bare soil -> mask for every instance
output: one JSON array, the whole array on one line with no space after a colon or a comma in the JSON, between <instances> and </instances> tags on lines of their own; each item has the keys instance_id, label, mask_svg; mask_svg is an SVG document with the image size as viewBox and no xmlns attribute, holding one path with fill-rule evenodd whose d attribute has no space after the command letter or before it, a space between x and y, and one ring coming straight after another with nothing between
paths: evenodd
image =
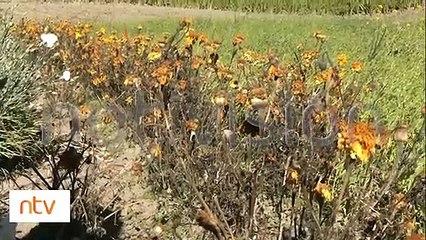
<instances>
[{"instance_id":1,"label":"bare soil","mask_svg":"<svg viewBox=\"0 0 426 240\"><path fill-rule=\"evenodd\" d=\"M67 19L84 20L120 21L153 19L175 17L191 17L196 18L200 17L215 18L231 18L237 16L244 16L248 14L228 11L215 10L185 9L181 8L159 7L127 4L125 3L114 4L86 3L64 3L60 2L48 3L11 1L7 2L0 2L0 12L4 12L9 8L13 8L13 15L19 18L24 16L34 18L42 19L46 17L58 17Z\"/></svg>"}]
</instances>

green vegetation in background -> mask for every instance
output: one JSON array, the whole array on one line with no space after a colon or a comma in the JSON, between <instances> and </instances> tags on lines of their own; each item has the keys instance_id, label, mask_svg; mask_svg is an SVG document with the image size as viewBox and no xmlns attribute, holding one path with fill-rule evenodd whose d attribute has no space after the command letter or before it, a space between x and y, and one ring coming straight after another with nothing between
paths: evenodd
<instances>
[{"instance_id":1,"label":"green vegetation in background","mask_svg":"<svg viewBox=\"0 0 426 240\"><path fill-rule=\"evenodd\" d=\"M365 70L359 81L368 81L375 80L383 90L375 99L371 99L378 107L386 121L391 124L402 122L412 123L417 126L422 117L420 111L425 102L425 34L424 30L425 22L424 18L400 22L393 20L382 20L374 18L359 18L353 17L345 19L331 16L326 17L312 16L290 16L276 19L244 19L235 18L232 23L228 20L194 19L194 28L211 38L223 41L222 52L224 58L230 57L232 50L231 39L236 33L240 33L246 37L244 46L259 52L274 51L285 61L289 61L293 56L293 52L300 43L308 47L314 43L313 32L320 31L329 38L324 46L335 60L340 52L348 55L350 61L362 61L365 65ZM114 23L105 25L118 31L127 31L136 35L138 25L143 25L143 34L152 34L159 37L164 32L174 32L179 19L169 19L165 20L153 20L141 22ZM384 39L377 56L373 61L367 61L370 49L374 38L386 30Z\"/></svg>"},{"instance_id":2,"label":"green vegetation in background","mask_svg":"<svg viewBox=\"0 0 426 240\"><path fill-rule=\"evenodd\" d=\"M423 0L313 0L315 1L309 0L109 0L101 2L109 3L116 2L122 2L138 4L144 4L156 6L191 7L206 9L211 9L234 10L249 12L262 12L285 13L329 13L342 15L345 14L370 14L377 11L383 13L387 13L392 11L418 7L423 4Z\"/></svg>"}]
</instances>

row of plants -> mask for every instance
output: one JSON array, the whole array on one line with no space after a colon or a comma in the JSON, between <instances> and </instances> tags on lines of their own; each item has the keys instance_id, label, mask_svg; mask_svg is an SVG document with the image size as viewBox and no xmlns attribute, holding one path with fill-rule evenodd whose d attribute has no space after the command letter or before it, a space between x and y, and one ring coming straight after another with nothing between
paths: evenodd
<instances>
[{"instance_id":1,"label":"row of plants","mask_svg":"<svg viewBox=\"0 0 426 240\"><path fill-rule=\"evenodd\" d=\"M265 1L253 0L233 0L229 1L221 0L120 0L118 1L108 0L106 1L98 1L102 3L118 3L120 2L136 4L156 6L189 7L193 7L203 9L210 9L233 10L249 12L293 13L323 13L343 15L348 14L362 14L385 13L413 8L421 8L425 1L422 0L355 0L351 1L339 0L316 0L318 1L302 0L297 1L291 0L269 0Z\"/></svg>"},{"instance_id":2,"label":"row of plants","mask_svg":"<svg viewBox=\"0 0 426 240\"><path fill-rule=\"evenodd\" d=\"M43 57L45 62L41 71L44 87L55 94L55 102L68 102L80 109L73 122L81 122L81 131L91 131L98 110L88 108L87 101L95 97L106 103L116 118L119 128L128 128L132 140L139 144L146 152L142 157L147 180L160 202L158 221L172 224L183 231L169 231L174 238L182 237L187 222L195 221L217 239L288 238L305 239L388 239L421 239L425 230L424 186L426 177L424 165L424 120L421 129L411 129L405 125L387 126L374 111L377 106L364 105L363 98L376 94L376 83L367 82L369 62L359 62L343 53L330 57L322 44L329 39L319 32L313 34L311 46L298 45L295 49L293 62L281 62L279 56L254 52L244 45L245 37L239 33L232 40L233 51L231 59L221 59L221 43L195 30L190 19L182 20L174 33L167 33L156 37L139 34L131 36L126 33L109 32L104 28L94 30L90 24L48 20L41 22L26 20L13 26L13 33L33 57ZM418 120L424 119L424 110L419 105ZM193 239L195 233L187 233Z\"/></svg>"}]
</instances>

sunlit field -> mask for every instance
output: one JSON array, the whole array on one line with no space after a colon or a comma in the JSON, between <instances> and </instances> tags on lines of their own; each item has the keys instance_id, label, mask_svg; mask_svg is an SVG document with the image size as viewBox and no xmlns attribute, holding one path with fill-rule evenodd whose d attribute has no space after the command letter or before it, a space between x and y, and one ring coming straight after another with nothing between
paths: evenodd
<instances>
[{"instance_id":1,"label":"sunlit field","mask_svg":"<svg viewBox=\"0 0 426 240\"><path fill-rule=\"evenodd\" d=\"M165 6L206 9L212 9L231 10L249 12L293 13L297 13L301 14L314 13L320 14L329 13L339 15L358 14L388 13L403 10L409 8L421 8L423 4L423 0L376 0L372 1L364 0L347 1L343 0L318 0L314 1L304 0L271 0L267 1L251 0L120 0L116 1L110 0L95 0L86 2L107 3L128 3L142 5ZM52 2L59 2L55 0Z\"/></svg>"},{"instance_id":2,"label":"sunlit field","mask_svg":"<svg viewBox=\"0 0 426 240\"><path fill-rule=\"evenodd\" d=\"M197 9L169 9L148 19L130 13L126 18L114 19L108 16L91 16L100 5L85 2L74 6L87 7L88 15L79 19L46 10L52 18L30 17L21 18L19 11L7 13L2 19L0 30L0 113L0 214L8 213L7 192L12 189L71 189L71 224L29 226L21 224L10 230L7 221L0 223L0 239L7 234L29 239L135 239L425 239L425 186L425 16L421 1L360 2L326 1L314 4L306 2L274 1L269 5L261 1L241 1L226 4L222 1L172 1L171 6L186 6L262 13L210 12L196 13ZM144 9L140 2L134 5L115 5L120 9ZM148 3L163 6L162 1ZM146 8L151 12L162 8Z\"/></svg>"}]
</instances>

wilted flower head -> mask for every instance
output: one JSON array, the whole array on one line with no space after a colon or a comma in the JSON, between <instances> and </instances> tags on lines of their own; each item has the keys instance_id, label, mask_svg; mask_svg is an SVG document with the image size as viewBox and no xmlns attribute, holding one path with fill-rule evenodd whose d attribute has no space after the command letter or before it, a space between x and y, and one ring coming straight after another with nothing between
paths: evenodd
<instances>
[{"instance_id":1,"label":"wilted flower head","mask_svg":"<svg viewBox=\"0 0 426 240\"><path fill-rule=\"evenodd\" d=\"M233 39L232 43L234 46L238 46L238 45L242 44L243 40L244 42L244 38L241 34L237 34Z\"/></svg>"},{"instance_id":2,"label":"wilted flower head","mask_svg":"<svg viewBox=\"0 0 426 240\"><path fill-rule=\"evenodd\" d=\"M213 102L219 106L224 106L228 104L228 102L227 95L225 91L219 91L216 95L213 100Z\"/></svg>"},{"instance_id":3,"label":"wilted flower head","mask_svg":"<svg viewBox=\"0 0 426 240\"><path fill-rule=\"evenodd\" d=\"M300 179L299 169L294 168L290 168L289 171L288 175L288 179L291 184L295 184L299 183Z\"/></svg>"},{"instance_id":4,"label":"wilted flower head","mask_svg":"<svg viewBox=\"0 0 426 240\"><path fill-rule=\"evenodd\" d=\"M409 135L408 126L406 125L401 125L397 127L394 132L394 140L398 142L406 142L408 139Z\"/></svg>"},{"instance_id":5,"label":"wilted flower head","mask_svg":"<svg viewBox=\"0 0 426 240\"><path fill-rule=\"evenodd\" d=\"M376 134L376 128L373 124L365 122L359 122L355 123L351 126L344 122L340 122L340 127L341 131L338 135L338 148L343 149L345 148L350 150L351 154L351 158L360 160L362 162L367 162L372 156L375 152L376 148L376 144L378 144L378 139L381 135ZM383 137L380 144L383 145L386 138ZM387 132L382 130L384 129L380 129L383 136Z\"/></svg>"},{"instance_id":6,"label":"wilted flower head","mask_svg":"<svg viewBox=\"0 0 426 240\"><path fill-rule=\"evenodd\" d=\"M325 200L326 201L331 201L333 198L330 187L326 184L322 183L318 183L314 189L316 194L320 196L319 197Z\"/></svg>"},{"instance_id":7,"label":"wilted flower head","mask_svg":"<svg viewBox=\"0 0 426 240\"><path fill-rule=\"evenodd\" d=\"M157 158L161 156L162 152L161 146L158 144L151 144L151 146L149 148L149 153L150 153L152 157Z\"/></svg>"},{"instance_id":8,"label":"wilted flower head","mask_svg":"<svg viewBox=\"0 0 426 240\"><path fill-rule=\"evenodd\" d=\"M185 122L185 126L188 131L196 131L198 129L199 125L200 124L198 119L190 119Z\"/></svg>"},{"instance_id":9,"label":"wilted flower head","mask_svg":"<svg viewBox=\"0 0 426 240\"><path fill-rule=\"evenodd\" d=\"M271 65L268 71L268 78L272 80L276 80L276 79L284 77L285 73L286 74L283 68L279 66Z\"/></svg>"},{"instance_id":10,"label":"wilted flower head","mask_svg":"<svg viewBox=\"0 0 426 240\"><path fill-rule=\"evenodd\" d=\"M398 193L393 196L393 200L392 202L395 208L400 209L404 208L407 204L405 200L405 195L402 193Z\"/></svg>"},{"instance_id":11,"label":"wilted flower head","mask_svg":"<svg viewBox=\"0 0 426 240\"><path fill-rule=\"evenodd\" d=\"M352 64L351 68L353 69L351 70L357 73L361 72L363 66L361 62L357 61L354 61Z\"/></svg>"}]
</instances>

